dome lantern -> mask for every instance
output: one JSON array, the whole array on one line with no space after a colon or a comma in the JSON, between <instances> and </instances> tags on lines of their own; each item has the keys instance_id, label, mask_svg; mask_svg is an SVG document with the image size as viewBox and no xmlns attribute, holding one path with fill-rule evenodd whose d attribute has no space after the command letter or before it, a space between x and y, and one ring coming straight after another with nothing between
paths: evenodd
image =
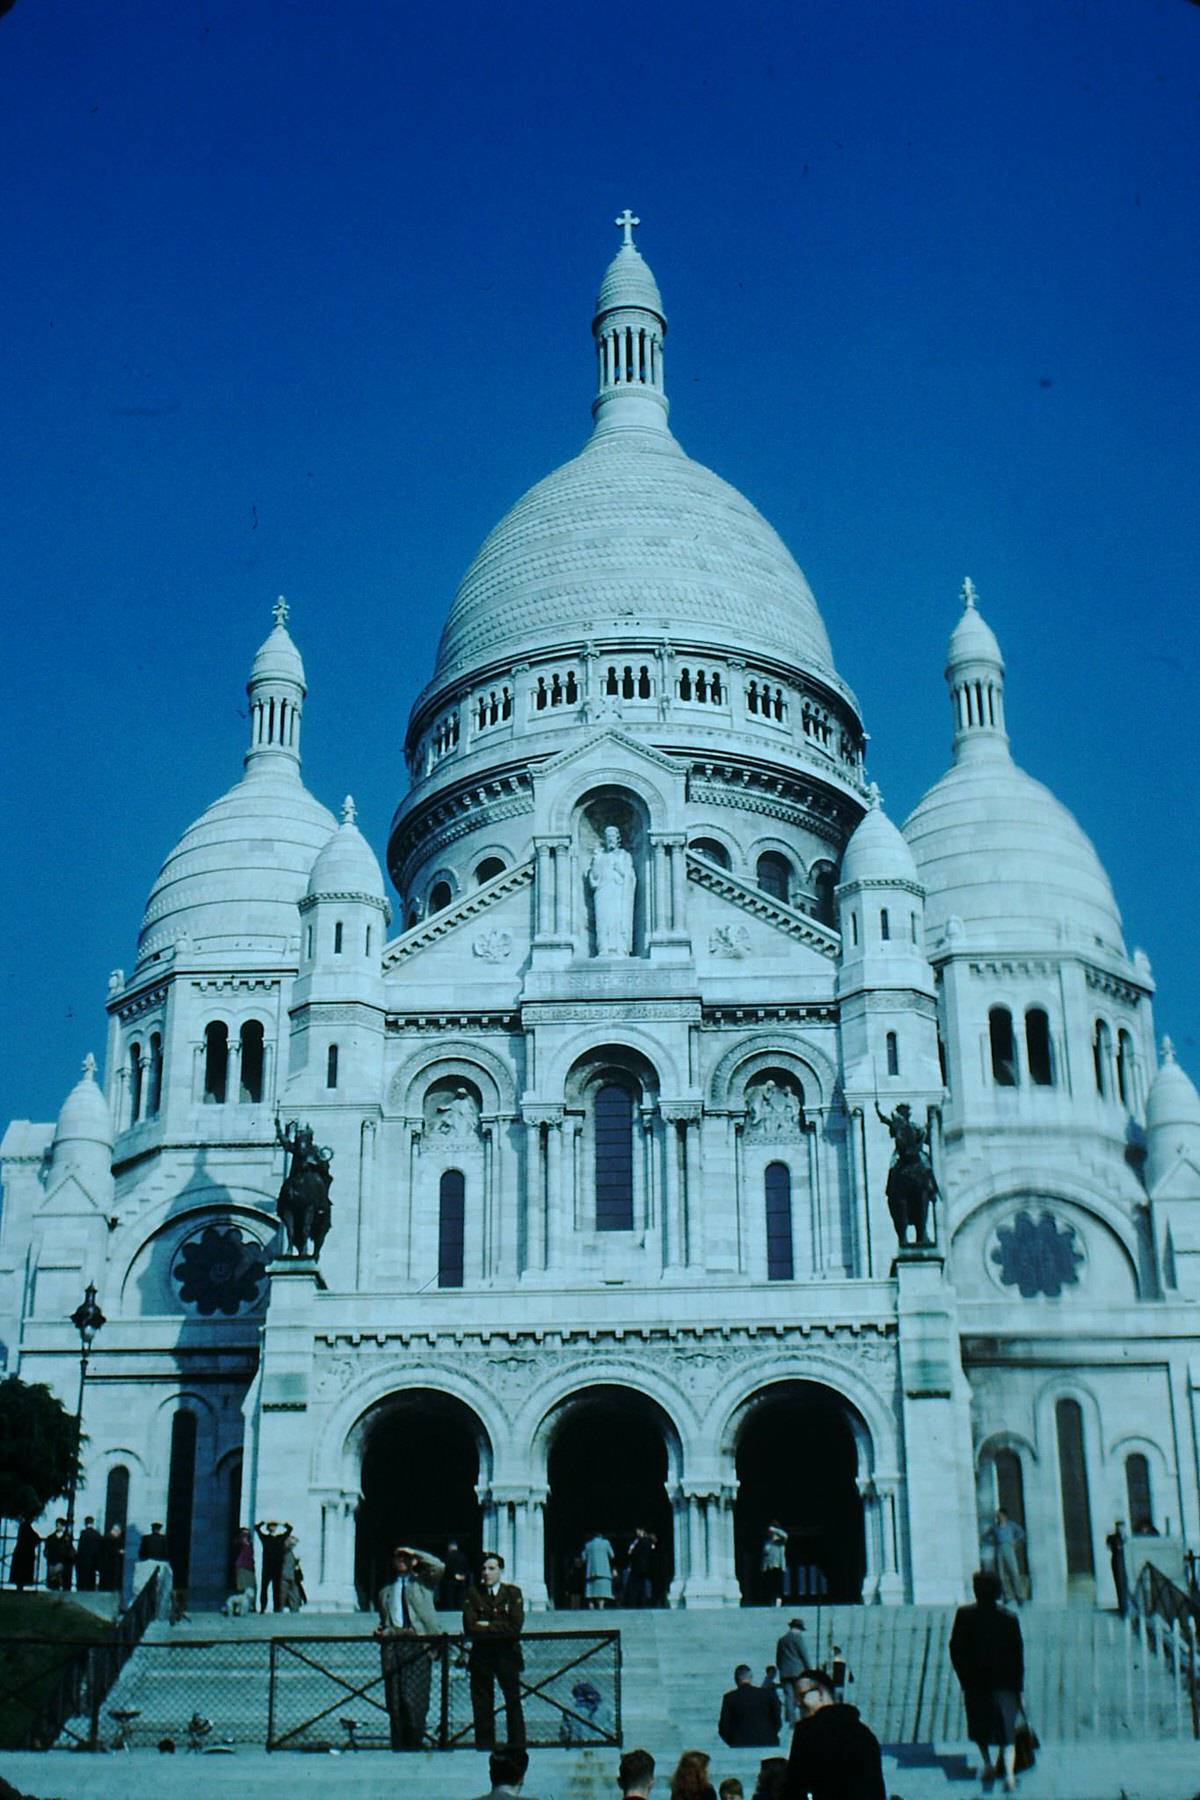
<instances>
[{"instance_id":1,"label":"dome lantern","mask_svg":"<svg viewBox=\"0 0 1200 1800\"><path fill-rule=\"evenodd\" d=\"M977 592L969 576L962 584L963 613L949 640L945 673L950 689L955 725L952 749L956 761L1005 749L1008 743L1003 710L1004 663L997 640L976 608Z\"/></svg>"},{"instance_id":2,"label":"dome lantern","mask_svg":"<svg viewBox=\"0 0 1200 1800\"><path fill-rule=\"evenodd\" d=\"M668 411L663 378L663 342L667 322L654 276L632 240L633 227L641 223L628 207L614 222L623 232L623 242L604 275L598 292L592 329L596 345L598 386L592 409L597 431L628 426L664 428Z\"/></svg>"},{"instance_id":3,"label":"dome lantern","mask_svg":"<svg viewBox=\"0 0 1200 1800\"><path fill-rule=\"evenodd\" d=\"M254 658L247 687L250 704L251 728L250 744L244 760L248 774L270 769L290 769L298 774L300 763L300 727L306 688L304 669L300 655L286 628L289 607L281 594L273 607L274 627Z\"/></svg>"}]
</instances>

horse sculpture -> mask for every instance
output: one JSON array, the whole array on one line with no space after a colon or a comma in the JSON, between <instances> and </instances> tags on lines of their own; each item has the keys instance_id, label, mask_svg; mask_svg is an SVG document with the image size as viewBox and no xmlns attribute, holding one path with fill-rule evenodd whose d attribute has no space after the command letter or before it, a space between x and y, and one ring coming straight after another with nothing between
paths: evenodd
<instances>
[{"instance_id":1,"label":"horse sculpture","mask_svg":"<svg viewBox=\"0 0 1200 1800\"><path fill-rule=\"evenodd\" d=\"M276 1118L276 1140L291 1153L292 1162L279 1192L277 1210L286 1230L292 1255L311 1258L315 1263L331 1226L330 1167L333 1151L327 1147L316 1148L311 1127L290 1120L285 1131Z\"/></svg>"},{"instance_id":2,"label":"horse sculpture","mask_svg":"<svg viewBox=\"0 0 1200 1800\"><path fill-rule=\"evenodd\" d=\"M888 1128L894 1145L894 1154L886 1181L886 1199L900 1247L933 1248L933 1241L929 1233L930 1212L938 1196L937 1182L929 1160L925 1130L912 1119L910 1105L901 1102L889 1117L876 1106L877 1115ZM910 1246L909 1231L914 1235Z\"/></svg>"}]
</instances>

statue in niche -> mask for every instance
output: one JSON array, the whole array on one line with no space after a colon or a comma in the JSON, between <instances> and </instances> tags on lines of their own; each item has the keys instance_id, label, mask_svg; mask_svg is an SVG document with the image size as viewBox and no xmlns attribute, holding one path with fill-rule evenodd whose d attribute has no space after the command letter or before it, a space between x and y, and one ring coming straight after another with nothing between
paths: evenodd
<instances>
[{"instance_id":1,"label":"statue in niche","mask_svg":"<svg viewBox=\"0 0 1200 1800\"><path fill-rule=\"evenodd\" d=\"M803 1129L801 1098L791 1086L768 1077L746 1090L747 1136L776 1140L799 1140Z\"/></svg>"},{"instance_id":2,"label":"statue in niche","mask_svg":"<svg viewBox=\"0 0 1200 1800\"><path fill-rule=\"evenodd\" d=\"M595 930L595 953L597 957L629 957L632 953L634 900L637 880L632 858L628 850L623 847L619 827L611 824L604 828L602 840L595 848L585 879L592 894Z\"/></svg>"},{"instance_id":3,"label":"statue in niche","mask_svg":"<svg viewBox=\"0 0 1200 1800\"><path fill-rule=\"evenodd\" d=\"M920 1248L933 1248L933 1241L929 1234L929 1215L939 1193L929 1157L927 1131L912 1118L910 1105L900 1102L890 1116L883 1113L876 1102L876 1114L889 1129L894 1151L886 1182L887 1202L900 1248L908 1247L911 1230L913 1246Z\"/></svg>"},{"instance_id":4,"label":"statue in niche","mask_svg":"<svg viewBox=\"0 0 1200 1800\"><path fill-rule=\"evenodd\" d=\"M452 1094L439 1096L435 1102L435 1115L433 1128L437 1135L452 1142L464 1143L474 1140L478 1134L478 1106L466 1087L459 1085Z\"/></svg>"},{"instance_id":5,"label":"statue in niche","mask_svg":"<svg viewBox=\"0 0 1200 1800\"><path fill-rule=\"evenodd\" d=\"M291 1156L289 1171L282 1184L277 1201L277 1211L285 1227L292 1254L317 1261L331 1225L331 1202L330 1197L332 1148L316 1146L311 1126L292 1120L283 1128L277 1114L275 1121L276 1139Z\"/></svg>"}]
</instances>

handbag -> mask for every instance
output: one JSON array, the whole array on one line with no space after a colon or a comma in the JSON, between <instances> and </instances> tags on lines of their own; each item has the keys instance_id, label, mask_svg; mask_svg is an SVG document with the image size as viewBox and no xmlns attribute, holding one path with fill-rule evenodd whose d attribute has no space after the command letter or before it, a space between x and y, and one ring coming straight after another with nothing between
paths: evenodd
<instances>
[{"instance_id":1,"label":"handbag","mask_svg":"<svg viewBox=\"0 0 1200 1800\"><path fill-rule=\"evenodd\" d=\"M1014 1744L1015 1754L1014 1765L1016 1773L1022 1773L1032 1768L1036 1761L1036 1752L1040 1746L1037 1736L1027 1719L1022 1715L1017 1721L1014 1731Z\"/></svg>"}]
</instances>

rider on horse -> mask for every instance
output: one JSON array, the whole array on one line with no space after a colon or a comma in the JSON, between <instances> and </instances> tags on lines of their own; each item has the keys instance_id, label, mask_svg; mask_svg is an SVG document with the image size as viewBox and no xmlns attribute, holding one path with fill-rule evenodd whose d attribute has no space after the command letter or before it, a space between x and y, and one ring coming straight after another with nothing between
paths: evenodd
<instances>
[{"instance_id":1,"label":"rider on horse","mask_svg":"<svg viewBox=\"0 0 1200 1800\"><path fill-rule=\"evenodd\" d=\"M928 1154L926 1130L911 1117L911 1107L900 1102L890 1116L883 1113L876 1102L876 1114L888 1128L893 1141L894 1155L888 1173L886 1187L887 1202L900 1246L906 1246L910 1227L916 1246L926 1248L933 1246L928 1232L929 1211L937 1197L937 1185Z\"/></svg>"},{"instance_id":2,"label":"rider on horse","mask_svg":"<svg viewBox=\"0 0 1200 1800\"><path fill-rule=\"evenodd\" d=\"M275 1121L276 1140L291 1154L291 1163L279 1193L277 1208L286 1229L293 1254L307 1256L311 1239L313 1261L317 1260L331 1224L331 1204L329 1194L331 1182L330 1163L333 1153L329 1147L316 1148L311 1127L292 1120L282 1129L278 1115Z\"/></svg>"}]
</instances>

